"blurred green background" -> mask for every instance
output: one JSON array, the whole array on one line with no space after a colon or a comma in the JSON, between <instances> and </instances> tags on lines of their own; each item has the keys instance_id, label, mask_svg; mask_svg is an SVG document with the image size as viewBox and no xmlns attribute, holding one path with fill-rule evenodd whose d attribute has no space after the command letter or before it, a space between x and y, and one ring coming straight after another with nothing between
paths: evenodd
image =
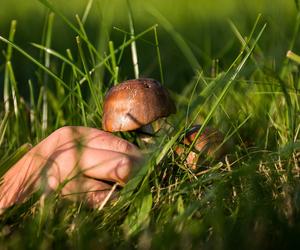
<instances>
[{"instance_id":1,"label":"blurred green background","mask_svg":"<svg viewBox=\"0 0 300 250\"><path fill-rule=\"evenodd\" d=\"M275 68L280 66L292 39L297 12L295 0L216 0L212 1L202 0L152 0L146 1L136 0L131 2L133 11L136 33L140 33L153 24L159 24L159 43L166 83L169 88L180 91L181 87L194 76L193 67L177 45L172 34L166 30L165 23L154 13L159 13L168 20L174 30L181 35L190 47L198 62L206 74L210 75L213 59L218 59L220 70L225 69L230 65L238 53L241 46L230 26L229 21L233 22L243 36L247 36L258 15L261 14L263 22L267 23L267 28L259 44L264 56L259 60L272 64ZM44 22L48 10L37 0L22 1L18 0L4 0L0 9L0 34L7 38L11 19L16 19L18 23L15 42L31 54L37 56L39 51L31 46L30 42L41 43ZM116 27L129 32L126 0L95 0L85 25L91 40L102 53L106 53L108 41L113 40L117 46L121 44L125 34L111 27ZM155 58L155 47L139 40L137 44L141 75L143 76L159 78L159 72ZM75 35L72 31L60 18L56 16L52 43L51 47L63 53L67 48L76 49ZM76 25L75 15L83 16L88 0L76 0L68 1L52 0L54 6L64 14L72 22ZM15 53L13 60L17 75L18 82L27 81L29 77L34 77L34 70L30 62ZM134 78L131 62L121 61L121 78ZM155 38L149 35L146 39L153 43ZM295 45L295 52L299 47L299 40ZM1 44L1 50L5 48L5 44ZM0 59L3 63L4 58L2 55ZM125 53L130 53L129 49Z\"/></svg>"}]
</instances>

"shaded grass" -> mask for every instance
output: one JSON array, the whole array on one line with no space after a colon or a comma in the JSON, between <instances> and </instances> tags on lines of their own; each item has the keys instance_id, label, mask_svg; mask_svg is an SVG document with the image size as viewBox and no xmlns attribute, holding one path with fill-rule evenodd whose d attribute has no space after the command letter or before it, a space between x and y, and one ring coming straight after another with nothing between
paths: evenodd
<instances>
[{"instance_id":1,"label":"shaded grass","mask_svg":"<svg viewBox=\"0 0 300 250\"><path fill-rule=\"evenodd\" d=\"M108 51L101 50L91 41L85 27L88 17L91 1L87 3L83 17L77 16L75 25L55 6L44 0L42 1L51 11L45 22L44 38L40 44L32 43L39 53L38 57L32 55L12 40L16 25L12 23L9 39L1 35L0 40L6 44L4 75L5 83L5 97L9 99L9 107L4 104L1 113L0 135L1 151L1 174L29 149L24 142L36 143L56 128L67 124L100 127L104 94L116 81L131 78L135 67L130 63L131 75L122 66L122 62L131 61L130 48L133 43L147 43L154 59L156 71L166 84L172 80L162 69L165 68L158 26L166 28L169 38L175 40L177 47L189 62L189 81L173 84L171 93L177 104L178 113L169 119L172 129L166 133L158 136L155 146L145 155L146 160L139 172L122 191L120 199L100 211L87 208L84 202L73 203L62 199L58 191L46 198L37 193L24 204L9 209L0 219L0 245L4 248L57 249L64 248L173 249L231 249L237 246L241 249L287 249L298 243L299 221L299 83L299 68L294 62L286 61L275 67L273 62L266 59L269 55L261 48L268 45L263 38L269 34L264 22L258 18L245 35L233 21L230 25L241 44L232 43L228 51L236 51L233 61L229 65L210 64L210 70L202 68L195 49L167 18L155 10L149 8L150 13L156 15L159 26L151 24L148 28L133 35L131 29L116 28L122 35L121 43L104 39L101 43L108 42ZM202 162L196 172L189 170L184 161L173 152L188 128L195 122L219 128L226 136L225 142L231 145L229 154L223 162ZM73 30L78 48L71 47L61 52L50 45L54 37L52 24L59 17L64 24ZM16 79L11 59L18 51L35 67L37 78L27 79L29 85L22 86ZM137 141L133 133L118 134L132 141ZM18 93L20 88L29 92L29 98L25 98ZM137 47L136 54L143 59L143 52ZM296 24L293 40L297 38L298 28ZM208 60L214 61L207 49Z\"/></svg>"}]
</instances>

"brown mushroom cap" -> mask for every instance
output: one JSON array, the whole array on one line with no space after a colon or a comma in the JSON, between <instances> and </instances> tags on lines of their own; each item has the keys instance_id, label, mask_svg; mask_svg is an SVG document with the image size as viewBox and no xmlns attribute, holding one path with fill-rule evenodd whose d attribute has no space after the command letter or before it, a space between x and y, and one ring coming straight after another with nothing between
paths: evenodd
<instances>
[{"instance_id":1,"label":"brown mushroom cap","mask_svg":"<svg viewBox=\"0 0 300 250\"><path fill-rule=\"evenodd\" d=\"M195 143L193 149L189 153L186 159L186 162L189 167L195 170L197 168L197 164L201 155L202 155L201 160L207 157L217 160L221 159L228 151L227 144L220 145L223 143L224 137L222 133L216 129L209 127L205 127ZM187 132L183 140L183 144L188 145L192 144L201 126L199 125L195 125ZM179 145L175 150L178 155L182 155L185 151L183 147Z\"/></svg>"},{"instance_id":2,"label":"brown mushroom cap","mask_svg":"<svg viewBox=\"0 0 300 250\"><path fill-rule=\"evenodd\" d=\"M220 145L223 142L224 138L223 134L215 128L207 127L205 128L204 128L194 145L194 148L199 152L205 153L211 157L218 158L223 154L223 150L216 150ZM189 145L193 142L201 126L199 125L194 125L186 135L183 142L184 144Z\"/></svg>"},{"instance_id":3,"label":"brown mushroom cap","mask_svg":"<svg viewBox=\"0 0 300 250\"><path fill-rule=\"evenodd\" d=\"M163 88L159 82L153 79L134 79L132 80L128 80L117 85L111 88L105 97L102 122L103 129L110 132L135 130L152 122L162 117L165 117L173 113L175 113L176 109L166 89Z\"/></svg>"}]
</instances>

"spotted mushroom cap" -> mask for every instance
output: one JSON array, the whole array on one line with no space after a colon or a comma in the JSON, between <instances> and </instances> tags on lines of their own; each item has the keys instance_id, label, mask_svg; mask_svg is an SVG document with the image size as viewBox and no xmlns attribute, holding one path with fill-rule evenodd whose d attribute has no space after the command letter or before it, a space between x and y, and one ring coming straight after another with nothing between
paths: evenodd
<instances>
[{"instance_id":1,"label":"spotted mushroom cap","mask_svg":"<svg viewBox=\"0 0 300 250\"><path fill-rule=\"evenodd\" d=\"M111 88L105 97L102 122L103 129L110 132L123 131L129 131L137 129L150 123L162 117L165 117L176 112L176 108L167 91L159 82L153 79L143 78L145 79L134 79L125 81Z\"/></svg>"}]
</instances>

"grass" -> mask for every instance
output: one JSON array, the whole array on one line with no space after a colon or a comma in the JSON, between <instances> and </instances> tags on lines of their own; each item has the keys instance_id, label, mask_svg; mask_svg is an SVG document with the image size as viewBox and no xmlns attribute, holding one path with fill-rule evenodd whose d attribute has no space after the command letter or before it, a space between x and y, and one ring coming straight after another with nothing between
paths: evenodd
<instances>
[{"instance_id":1,"label":"grass","mask_svg":"<svg viewBox=\"0 0 300 250\"><path fill-rule=\"evenodd\" d=\"M17 34L23 23L12 21L8 35L0 34L0 40L5 50L1 62L2 95L0 133L0 171L1 175L27 151L31 144L35 144L54 130L65 125L81 125L101 128L103 98L108 89L119 81L133 77L138 74L159 79L169 88L179 111L168 119L173 129L168 133L158 136L156 144L146 156L146 160L139 172L125 187L119 200L100 210L91 210L82 203L74 203L63 199L57 191L46 198L37 193L26 203L12 208L0 217L0 249L133 249L289 249L298 244L300 193L299 170L299 61L297 55L289 53L291 60L284 57L288 50L298 52L299 15L295 6L289 3L283 8L279 1L274 5L281 6L284 13L292 13L279 28L287 37L275 36L277 23L271 19L273 6L258 5L265 13L248 19L240 13L223 26L211 25L221 33L200 26L201 31L206 29L205 38L199 42L196 28L183 18L187 15L178 11L184 5L176 4L174 8L179 14L175 17L166 14L168 7L155 1L144 8L155 21L144 20L142 29L138 3L132 6L132 12L128 11L125 2L118 6L125 8L116 22L106 0L104 6L110 10L97 28L100 29L97 40L89 30L89 20L94 20L93 6L98 6L96 1L86 1L85 6L80 6L82 15L69 18L65 12L68 5L61 7L46 0L40 0L47 12L39 41L32 40L19 44ZM184 160L173 153L188 128L195 123L203 124L201 130L208 125L220 129L225 135L225 143L232 145L225 161L201 163L196 171L189 170ZM238 8L229 0L223 13L219 10L215 18L223 22L226 18L225 13L238 13ZM56 38L62 36L56 27L57 23L70 31L63 46L57 43ZM195 5L195 12L202 8L216 10L215 4ZM135 134L124 133L119 135L135 142ZM208 16L209 23L217 22ZM241 25L233 19L243 20ZM114 22L120 23L111 29Z\"/></svg>"}]
</instances>

